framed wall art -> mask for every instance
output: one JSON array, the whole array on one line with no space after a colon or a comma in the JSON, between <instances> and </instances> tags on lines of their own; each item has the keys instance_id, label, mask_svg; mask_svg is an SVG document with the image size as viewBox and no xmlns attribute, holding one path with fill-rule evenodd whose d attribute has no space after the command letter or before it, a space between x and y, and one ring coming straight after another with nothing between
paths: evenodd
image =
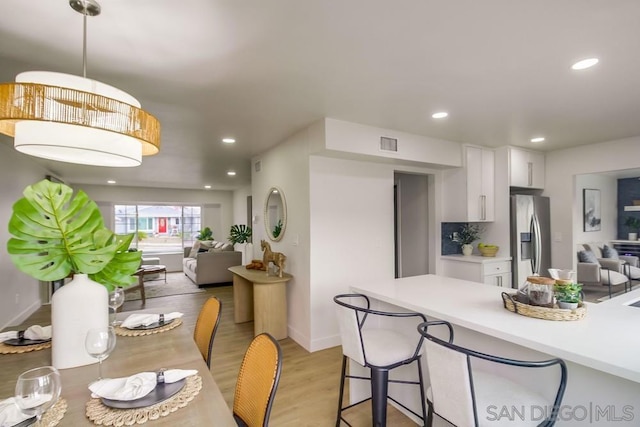
<instances>
[{"instance_id":1,"label":"framed wall art","mask_svg":"<svg viewBox=\"0 0 640 427\"><path fill-rule=\"evenodd\" d=\"M601 230L601 208L600 189L583 189L583 212L584 232L598 231Z\"/></svg>"}]
</instances>

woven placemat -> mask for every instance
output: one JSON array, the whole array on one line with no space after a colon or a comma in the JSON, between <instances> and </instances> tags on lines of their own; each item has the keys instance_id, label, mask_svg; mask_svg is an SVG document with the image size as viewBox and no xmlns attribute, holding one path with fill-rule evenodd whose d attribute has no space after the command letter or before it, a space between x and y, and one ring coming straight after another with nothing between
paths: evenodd
<instances>
[{"instance_id":1,"label":"woven placemat","mask_svg":"<svg viewBox=\"0 0 640 427\"><path fill-rule=\"evenodd\" d=\"M202 387L202 378L198 375L193 375L186 378L185 385L178 393L166 400L148 407L132 409L118 409L105 406L99 398L93 398L88 401L86 405L86 415L95 425L113 426L117 427L122 426L128 426L146 423L147 421L154 420L164 417L184 407L197 396Z\"/></svg>"},{"instance_id":2,"label":"woven placemat","mask_svg":"<svg viewBox=\"0 0 640 427\"><path fill-rule=\"evenodd\" d=\"M32 351L36 351L52 347L51 346L51 341L47 341L49 342L43 343L24 346L16 346L8 345L0 342L0 354L8 354L23 353Z\"/></svg>"},{"instance_id":3,"label":"woven placemat","mask_svg":"<svg viewBox=\"0 0 640 427\"><path fill-rule=\"evenodd\" d=\"M57 426L64 416L67 409L67 402L64 398L60 398L54 405L43 414L39 422L32 424L37 427L52 427Z\"/></svg>"},{"instance_id":4,"label":"woven placemat","mask_svg":"<svg viewBox=\"0 0 640 427\"><path fill-rule=\"evenodd\" d=\"M176 328L182 324L182 319L178 318L179 319L174 319L170 322L160 327L152 329L140 329L142 330L122 328L121 326L116 326L115 331L116 335L123 336L143 336L158 333L164 332Z\"/></svg>"}]
</instances>

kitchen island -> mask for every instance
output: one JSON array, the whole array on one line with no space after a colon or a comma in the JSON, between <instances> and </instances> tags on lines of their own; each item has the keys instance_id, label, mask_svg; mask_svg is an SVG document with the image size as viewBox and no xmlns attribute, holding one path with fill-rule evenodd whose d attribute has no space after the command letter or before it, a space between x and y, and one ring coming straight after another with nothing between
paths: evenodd
<instances>
[{"instance_id":1,"label":"kitchen island","mask_svg":"<svg viewBox=\"0 0 640 427\"><path fill-rule=\"evenodd\" d=\"M640 308L628 305L640 299L640 289L599 304L587 304L587 315L579 321L554 321L531 318L510 312L503 307L501 293L506 289L479 283L433 275L425 275L351 286L351 290L369 296L375 308L387 310L409 310L424 313L430 320L437 319L446 320L455 326L455 343L489 353L507 357L536 360L558 357L564 359L568 366L568 384L563 403L565 409L557 425L640 425L640 339L635 327L640 324ZM532 377L527 373L510 373L511 379L524 383L542 393L548 394L556 380L554 372ZM413 407L416 403L416 397L395 388L392 393ZM354 396L366 393L366 387L354 387ZM402 330L407 333L417 333L413 325Z\"/></svg>"}]
</instances>

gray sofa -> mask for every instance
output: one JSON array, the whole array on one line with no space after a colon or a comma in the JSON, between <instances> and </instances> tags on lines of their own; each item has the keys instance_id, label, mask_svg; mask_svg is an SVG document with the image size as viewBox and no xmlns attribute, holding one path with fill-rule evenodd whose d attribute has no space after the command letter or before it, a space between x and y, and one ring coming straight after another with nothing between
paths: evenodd
<instances>
[{"instance_id":1,"label":"gray sofa","mask_svg":"<svg viewBox=\"0 0 640 427\"><path fill-rule=\"evenodd\" d=\"M233 275L227 268L242 264L242 252L234 251L198 252L195 258L190 257L191 247L184 248L183 269L184 273L198 286L209 284L227 283L233 281Z\"/></svg>"}]
</instances>

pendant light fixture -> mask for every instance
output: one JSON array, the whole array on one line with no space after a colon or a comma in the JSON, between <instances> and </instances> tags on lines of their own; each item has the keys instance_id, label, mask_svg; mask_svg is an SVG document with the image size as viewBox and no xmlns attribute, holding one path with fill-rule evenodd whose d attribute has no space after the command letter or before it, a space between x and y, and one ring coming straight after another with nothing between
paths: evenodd
<instances>
[{"instance_id":1,"label":"pendant light fixture","mask_svg":"<svg viewBox=\"0 0 640 427\"><path fill-rule=\"evenodd\" d=\"M140 165L144 155L158 154L160 143L160 124L156 118L142 109L140 103L132 96L114 87L86 78L86 42L87 16L97 16L100 12L100 5L94 0L69 0L70 7L83 15L83 77L53 72L31 71L18 74L15 83L0 83L0 133L14 137L14 149L26 154L52 160L95 166L128 167Z\"/></svg>"}]
</instances>

